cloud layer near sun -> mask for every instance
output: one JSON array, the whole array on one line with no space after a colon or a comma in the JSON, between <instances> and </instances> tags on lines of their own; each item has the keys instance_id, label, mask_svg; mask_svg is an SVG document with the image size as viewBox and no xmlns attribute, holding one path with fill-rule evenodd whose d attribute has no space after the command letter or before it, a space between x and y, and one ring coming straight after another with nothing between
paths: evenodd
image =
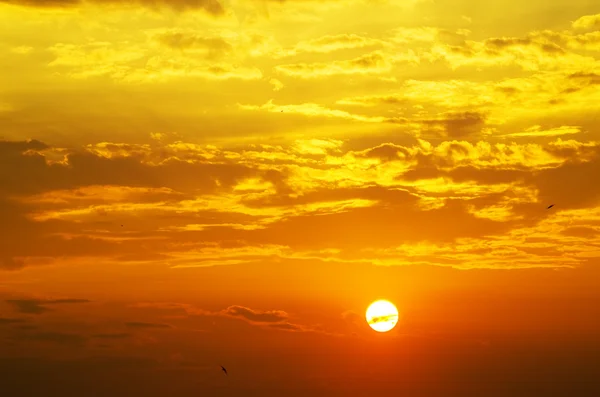
<instances>
[{"instance_id":1,"label":"cloud layer near sun","mask_svg":"<svg viewBox=\"0 0 600 397\"><path fill-rule=\"evenodd\" d=\"M103 395L186 396L231 394L271 396L392 395L505 397L535 390L541 395L596 395L599 321L600 201L600 15L589 1L515 2L388 0L176 0L0 0L0 383L7 395ZM398 306L400 321L392 333L377 335L367 326L364 311L375 299L388 299Z\"/></svg>"},{"instance_id":2,"label":"cloud layer near sun","mask_svg":"<svg viewBox=\"0 0 600 397\"><path fill-rule=\"evenodd\" d=\"M39 141L1 142L3 218L11 220L2 226L2 267L10 269L65 258L102 258L106 260L160 263L175 267L222 265L284 258L397 265L416 262L469 268L479 267L573 266L598 253L596 219L599 209L600 190L593 180L600 172L600 143L557 139L544 144L447 141L436 144L420 139L409 145L386 143L360 150L348 150L340 140L299 140L287 146L260 145L226 148L182 142L141 144L99 143L76 149L53 147ZM544 208L552 202L558 206L550 212Z\"/></svg>"}]
</instances>

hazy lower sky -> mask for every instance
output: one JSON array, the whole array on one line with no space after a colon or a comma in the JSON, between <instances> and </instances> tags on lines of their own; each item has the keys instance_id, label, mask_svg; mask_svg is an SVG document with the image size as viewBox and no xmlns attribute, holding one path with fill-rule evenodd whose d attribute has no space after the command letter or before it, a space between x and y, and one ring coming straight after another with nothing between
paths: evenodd
<instances>
[{"instance_id":1,"label":"hazy lower sky","mask_svg":"<svg viewBox=\"0 0 600 397\"><path fill-rule=\"evenodd\" d=\"M164 397L168 396L345 397L399 396L408 397L588 397L600 395L600 10L597 0L515 1L429 0L0 0L0 394L9 397ZM374 333L364 319L367 305L381 298L391 300L401 313L398 325L389 333Z\"/></svg>"}]
</instances>

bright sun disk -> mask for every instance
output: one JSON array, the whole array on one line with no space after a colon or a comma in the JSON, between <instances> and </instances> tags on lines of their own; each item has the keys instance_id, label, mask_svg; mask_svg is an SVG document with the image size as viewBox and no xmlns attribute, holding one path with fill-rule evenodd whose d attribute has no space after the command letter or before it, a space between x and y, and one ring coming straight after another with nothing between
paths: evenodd
<instances>
[{"instance_id":1,"label":"bright sun disk","mask_svg":"<svg viewBox=\"0 0 600 397\"><path fill-rule=\"evenodd\" d=\"M394 304L386 300L379 300L372 303L368 308L366 312L366 318L367 322L372 329L378 332L387 332L394 328L398 321L398 311Z\"/></svg>"}]
</instances>

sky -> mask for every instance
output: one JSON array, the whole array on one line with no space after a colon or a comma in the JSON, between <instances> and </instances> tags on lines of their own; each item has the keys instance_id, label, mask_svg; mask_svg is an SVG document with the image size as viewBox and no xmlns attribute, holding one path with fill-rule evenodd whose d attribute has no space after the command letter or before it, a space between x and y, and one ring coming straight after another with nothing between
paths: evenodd
<instances>
[{"instance_id":1,"label":"sky","mask_svg":"<svg viewBox=\"0 0 600 397\"><path fill-rule=\"evenodd\" d=\"M517 1L423 0L0 0L0 394L12 397L122 397L209 396L370 397L382 394L411 397L465 397L600 396L600 59L600 8L595 0ZM364 320L367 307L377 299L389 299L399 310L398 326L386 334L373 331Z\"/></svg>"}]
</instances>

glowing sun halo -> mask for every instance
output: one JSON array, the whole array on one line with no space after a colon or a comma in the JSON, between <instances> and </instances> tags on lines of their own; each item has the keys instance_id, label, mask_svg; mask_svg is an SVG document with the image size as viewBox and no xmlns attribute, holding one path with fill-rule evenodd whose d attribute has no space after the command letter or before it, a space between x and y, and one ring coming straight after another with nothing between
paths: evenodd
<instances>
[{"instance_id":1,"label":"glowing sun halo","mask_svg":"<svg viewBox=\"0 0 600 397\"><path fill-rule=\"evenodd\" d=\"M396 307L390 302L386 300L379 300L372 303L368 308L366 312L366 318L367 322L372 329L378 332L387 332L394 328L398 321L398 312Z\"/></svg>"}]
</instances>

